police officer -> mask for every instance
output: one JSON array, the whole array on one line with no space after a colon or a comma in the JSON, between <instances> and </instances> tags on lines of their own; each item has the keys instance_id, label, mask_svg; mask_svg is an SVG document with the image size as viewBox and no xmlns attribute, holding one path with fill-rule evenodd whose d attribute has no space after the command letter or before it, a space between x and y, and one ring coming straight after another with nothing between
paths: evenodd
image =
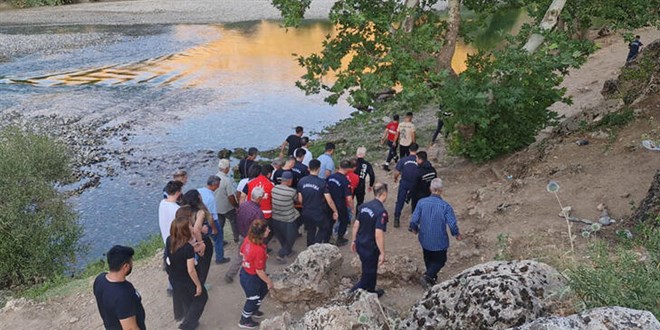
<instances>
[{"instance_id":1,"label":"police officer","mask_svg":"<svg viewBox=\"0 0 660 330\"><path fill-rule=\"evenodd\" d=\"M388 214L384 206L388 196L387 185L383 183L376 183L373 188L375 199L369 202L363 204L359 207L358 214L353 226L353 236L352 251L358 253L362 266L362 274L360 279L353 287L351 291L361 289L371 292L377 293L378 297L382 296L385 292L381 289L376 290L377 274L378 265L383 263L385 259L384 242L384 233L386 230L388 219Z\"/></svg>"},{"instance_id":2,"label":"police officer","mask_svg":"<svg viewBox=\"0 0 660 330\"><path fill-rule=\"evenodd\" d=\"M421 151L416 153L417 159L417 164L419 165L417 179L415 187L411 195L411 202L412 212L414 212L416 206L418 201L422 198L427 197L431 195L430 187L431 181L437 177L437 173L435 169L432 165L428 160L427 152Z\"/></svg>"},{"instance_id":3,"label":"police officer","mask_svg":"<svg viewBox=\"0 0 660 330\"><path fill-rule=\"evenodd\" d=\"M395 209L395 214L394 227L397 228L400 226L400 216L405 202L408 198L408 194L414 190L417 179L419 166L418 166L416 154L419 146L415 143L411 143L409 150L411 154L399 160L396 167L396 171L393 178L395 184L401 176L401 181L399 185Z\"/></svg>"},{"instance_id":4,"label":"police officer","mask_svg":"<svg viewBox=\"0 0 660 330\"><path fill-rule=\"evenodd\" d=\"M303 178L298 182L298 199L302 205L302 214L303 222L307 231L307 247L316 243L327 243L330 236L331 222L338 220L338 212L336 207L326 186L326 181L318 177L320 170L320 161L316 160L311 160L309 167L310 175ZM332 215L331 221L328 213L330 208Z\"/></svg>"}]
</instances>

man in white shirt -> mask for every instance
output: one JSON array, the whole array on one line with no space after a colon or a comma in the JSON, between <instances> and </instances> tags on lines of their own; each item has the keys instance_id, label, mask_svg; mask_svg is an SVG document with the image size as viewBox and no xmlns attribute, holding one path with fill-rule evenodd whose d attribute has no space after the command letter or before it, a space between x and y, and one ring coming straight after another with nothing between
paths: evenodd
<instances>
[{"instance_id":1,"label":"man in white shirt","mask_svg":"<svg viewBox=\"0 0 660 330\"><path fill-rule=\"evenodd\" d=\"M164 244L170 233L171 224L175 217L176 213L179 208L177 201L181 195L181 190L183 186L183 183L179 181L169 181L164 190L167 196L165 199L161 200L159 207L159 226Z\"/></svg>"},{"instance_id":2,"label":"man in white shirt","mask_svg":"<svg viewBox=\"0 0 660 330\"><path fill-rule=\"evenodd\" d=\"M295 155L297 150L300 149L304 149L306 152L303 159L301 163L308 167L309 166L309 162L313 159L313 156L311 152L307 147L309 143L309 138L307 137L302 137L301 140L301 144L302 146L294 151L294 157Z\"/></svg>"}]
</instances>

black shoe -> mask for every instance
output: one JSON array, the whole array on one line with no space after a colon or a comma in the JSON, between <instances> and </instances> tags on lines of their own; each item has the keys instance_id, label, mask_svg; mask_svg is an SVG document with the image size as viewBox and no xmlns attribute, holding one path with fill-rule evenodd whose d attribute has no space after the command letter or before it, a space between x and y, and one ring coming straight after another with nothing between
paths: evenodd
<instances>
[{"instance_id":1,"label":"black shoe","mask_svg":"<svg viewBox=\"0 0 660 330\"><path fill-rule=\"evenodd\" d=\"M219 260L215 260L215 264L221 264L228 263L231 259L227 257L222 258L224 259Z\"/></svg>"},{"instance_id":2,"label":"black shoe","mask_svg":"<svg viewBox=\"0 0 660 330\"><path fill-rule=\"evenodd\" d=\"M273 250L271 248L267 248L267 254L270 254Z\"/></svg>"},{"instance_id":3,"label":"black shoe","mask_svg":"<svg viewBox=\"0 0 660 330\"><path fill-rule=\"evenodd\" d=\"M245 320L241 320L238 325L241 328L249 329L253 329L259 327L259 323L251 319L253 318L249 318Z\"/></svg>"},{"instance_id":4,"label":"black shoe","mask_svg":"<svg viewBox=\"0 0 660 330\"><path fill-rule=\"evenodd\" d=\"M422 275L420 278L419 282L425 290L427 290L432 286L430 282L425 275Z\"/></svg>"},{"instance_id":5,"label":"black shoe","mask_svg":"<svg viewBox=\"0 0 660 330\"><path fill-rule=\"evenodd\" d=\"M255 318L261 318L265 315L264 314L263 312L258 310L258 311L253 312L252 317Z\"/></svg>"},{"instance_id":6,"label":"black shoe","mask_svg":"<svg viewBox=\"0 0 660 330\"><path fill-rule=\"evenodd\" d=\"M339 246L343 246L347 244L348 242L348 240L344 238L338 238L336 242L336 245Z\"/></svg>"},{"instance_id":7,"label":"black shoe","mask_svg":"<svg viewBox=\"0 0 660 330\"><path fill-rule=\"evenodd\" d=\"M276 262L279 264L283 264L281 265L287 264L287 262L285 258L278 256L276 258Z\"/></svg>"},{"instance_id":8,"label":"black shoe","mask_svg":"<svg viewBox=\"0 0 660 330\"><path fill-rule=\"evenodd\" d=\"M238 238L234 238L234 243L238 243L239 241L239 239Z\"/></svg>"},{"instance_id":9,"label":"black shoe","mask_svg":"<svg viewBox=\"0 0 660 330\"><path fill-rule=\"evenodd\" d=\"M395 228L399 228L400 226L400 219L399 217L395 217L394 222L394 226Z\"/></svg>"},{"instance_id":10,"label":"black shoe","mask_svg":"<svg viewBox=\"0 0 660 330\"><path fill-rule=\"evenodd\" d=\"M383 170L388 172L391 171L389 167L389 165L385 164L382 166Z\"/></svg>"},{"instance_id":11,"label":"black shoe","mask_svg":"<svg viewBox=\"0 0 660 330\"><path fill-rule=\"evenodd\" d=\"M225 274L224 279L227 284L232 283L234 279L233 278L233 277L226 275Z\"/></svg>"},{"instance_id":12,"label":"black shoe","mask_svg":"<svg viewBox=\"0 0 660 330\"><path fill-rule=\"evenodd\" d=\"M384 295L385 291L382 289L377 289L373 292L377 294L378 298L382 297Z\"/></svg>"}]
</instances>

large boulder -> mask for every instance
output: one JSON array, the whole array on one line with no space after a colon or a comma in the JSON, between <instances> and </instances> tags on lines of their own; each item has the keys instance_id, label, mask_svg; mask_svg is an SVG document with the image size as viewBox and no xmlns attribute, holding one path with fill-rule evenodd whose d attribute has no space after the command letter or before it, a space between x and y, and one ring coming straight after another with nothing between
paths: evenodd
<instances>
[{"instance_id":1,"label":"large boulder","mask_svg":"<svg viewBox=\"0 0 660 330\"><path fill-rule=\"evenodd\" d=\"M647 311L642 311L620 307L603 307L593 309L577 314L572 315L565 317L544 317L518 327L511 328L510 330L567 330L571 329L590 330L604 330L615 329L638 330L660 330L660 322L655 318L653 314Z\"/></svg>"},{"instance_id":2,"label":"large boulder","mask_svg":"<svg viewBox=\"0 0 660 330\"><path fill-rule=\"evenodd\" d=\"M339 250L336 246L329 244L314 244L299 254L295 261L281 272L274 274L271 278L273 282L273 287L270 291L272 297L282 302L295 302L317 300L330 297L332 288L336 286L337 280L336 272L342 264L343 258Z\"/></svg>"},{"instance_id":3,"label":"large boulder","mask_svg":"<svg viewBox=\"0 0 660 330\"><path fill-rule=\"evenodd\" d=\"M401 285L414 280L419 277L419 267L416 261L408 256L398 255L388 256L383 264L378 266L378 286L386 288L391 287L401 286ZM361 271L361 262L357 256L351 260L351 265L359 274Z\"/></svg>"},{"instance_id":4,"label":"large boulder","mask_svg":"<svg viewBox=\"0 0 660 330\"><path fill-rule=\"evenodd\" d=\"M381 305L376 294L361 290L351 293L342 293L330 303L324 306L309 311L299 320L295 322L291 322L287 312L271 319L264 320L261 325L261 329L276 330L334 330L357 329L366 330L395 329L398 319L394 313Z\"/></svg>"},{"instance_id":5,"label":"large boulder","mask_svg":"<svg viewBox=\"0 0 660 330\"><path fill-rule=\"evenodd\" d=\"M562 277L555 269L545 264L533 260L503 262L495 261L475 266L460 273L452 279L436 285L427 292L424 298L411 308L411 315L401 323L401 329L501 329L521 325L549 314L551 304L546 299L550 293L560 289L563 285Z\"/></svg>"}]
</instances>

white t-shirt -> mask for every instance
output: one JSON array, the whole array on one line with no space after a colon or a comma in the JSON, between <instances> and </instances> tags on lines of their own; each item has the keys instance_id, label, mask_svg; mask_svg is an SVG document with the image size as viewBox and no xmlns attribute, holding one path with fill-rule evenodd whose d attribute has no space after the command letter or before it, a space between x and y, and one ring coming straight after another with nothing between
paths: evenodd
<instances>
[{"instance_id":1,"label":"white t-shirt","mask_svg":"<svg viewBox=\"0 0 660 330\"><path fill-rule=\"evenodd\" d=\"M171 224L175 218L176 213L179 208L179 205L173 202L170 202L164 199L160 201L159 210L159 225L161 233L162 238L164 243L170 234L170 230Z\"/></svg>"},{"instance_id":2,"label":"white t-shirt","mask_svg":"<svg viewBox=\"0 0 660 330\"><path fill-rule=\"evenodd\" d=\"M300 162L306 166L309 166L309 162L313 159L313 156L309 149L305 147L300 147L306 151L306 152L302 161ZM294 151L294 155L295 155L298 149L297 149L295 150Z\"/></svg>"},{"instance_id":3,"label":"white t-shirt","mask_svg":"<svg viewBox=\"0 0 660 330\"><path fill-rule=\"evenodd\" d=\"M243 178L245 179L241 179L238 184L236 189L237 191L242 192L244 188L247 184L249 180L248 178Z\"/></svg>"}]
</instances>

